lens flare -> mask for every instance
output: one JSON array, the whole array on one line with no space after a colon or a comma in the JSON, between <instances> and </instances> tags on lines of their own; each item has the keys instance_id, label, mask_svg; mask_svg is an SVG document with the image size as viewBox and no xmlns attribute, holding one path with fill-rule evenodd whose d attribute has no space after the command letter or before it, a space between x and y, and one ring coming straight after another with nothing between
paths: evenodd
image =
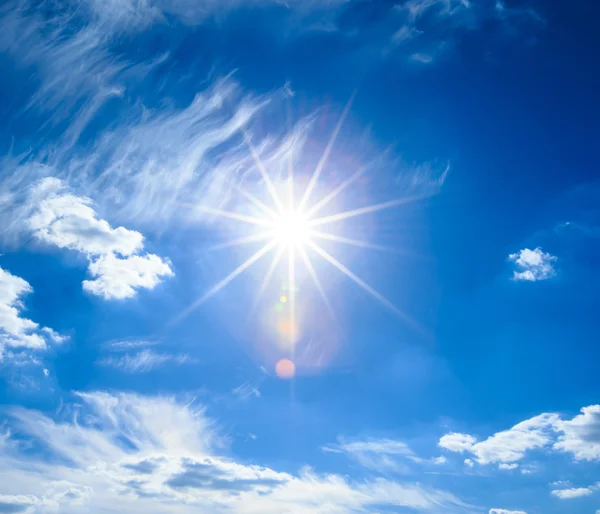
<instances>
[{"instance_id":1,"label":"lens flare","mask_svg":"<svg viewBox=\"0 0 600 514\"><path fill-rule=\"evenodd\" d=\"M294 377L296 372L296 368L294 363L288 359L281 359L276 363L275 369L277 376L283 379L290 379Z\"/></svg>"}]
</instances>

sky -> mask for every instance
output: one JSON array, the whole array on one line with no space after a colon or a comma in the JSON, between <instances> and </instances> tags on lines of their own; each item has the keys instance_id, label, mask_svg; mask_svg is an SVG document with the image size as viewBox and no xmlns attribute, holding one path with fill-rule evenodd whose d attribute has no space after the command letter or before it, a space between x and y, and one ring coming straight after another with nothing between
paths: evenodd
<instances>
[{"instance_id":1,"label":"sky","mask_svg":"<svg viewBox=\"0 0 600 514\"><path fill-rule=\"evenodd\" d=\"M428 514L600 514L600 319L600 179L596 152L600 133L599 4L586 0L6 0L0 10L0 513Z\"/></svg>"}]
</instances>

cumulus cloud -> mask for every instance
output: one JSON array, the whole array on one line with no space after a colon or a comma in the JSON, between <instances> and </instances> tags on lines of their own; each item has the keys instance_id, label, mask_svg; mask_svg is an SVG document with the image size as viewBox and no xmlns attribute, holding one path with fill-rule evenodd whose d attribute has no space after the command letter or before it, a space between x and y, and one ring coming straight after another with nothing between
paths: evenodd
<instances>
[{"instance_id":1,"label":"cumulus cloud","mask_svg":"<svg viewBox=\"0 0 600 514\"><path fill-rule=\"evenodd\" d=\"M528 281L532 282L550 279L556 275L554 264L557 260L557 257L542 251L539 247L533 250L526 248L517 253L509 255L509 261L513 262L517 268L513 274L513 280L520 281Z\"/></svg>"},{"instance_id":2,"label":"cumulus cloud","mask_svg":"<svg viewBox=\"0 0 600 514\"><path fill-rule=\"evenodd\" d=\"M552 451L571 454L576 461L600 461L600 406L594 405L580 409L582 413L570 419L565 419L556 413L545 413L521 422L507 430L501 431L479 442L472 434L450 433L440 438L438 445L451 452L471 454L474 461L482 465L497 463L501 469L515 469L517 463L524 459L528 452L536 450Z\"/></svg>"},{"instance_id":3,"label":"cumulus cloud","mask_svg":"<svg viewBox=\"0 0 600 514\"><path fill-rule=\"evenodd\" d=\"M20 277L14 275L0 267L0 360L3 359L5 347L21 347L33 349L45 349L48 342L60 343L67 339L50 328L41 326L37 323L21 315L21 311L24 311L23 296L34 292L29 283Z\"/></svg>"},{"instance_id":4,"label":"cumulus cloud","mask_svg":"<svg viewBox=\"0 0 600 514\"><path fill-rule=\"evenodd\" d=\"M498 509L494 508L495 509L490 509L489 514L527 514L527 513L523 511L518 510L520 511L502 509Z\"/></svg>"},{"instance_id":5,"label":"cumulus cloud","mask_svg":"<svg viewBox=\"0 0 600 514\"><path fill-rule=\"evenodd\" d=\"M511 464L502 463L498 466L500 470L513 470L518 468L519 466L520 465L515 463Z\"/></svg>"},{"instance_id":6,"label":"cumulus cloud","mask_svg":"<svg viewBox=\"0 0 600 514\"><path fill-rule=\"evenodd\" d=\"M83 289L89 293L109 299L122 299L135 296L137 289L153 289L162 279L173 275L169 262L153 254L137 254L143 250L143 237L141 233L121 227L112 228L107 221L98 218L89 198L76 196L68 192L62 180L51 177L40 180L33 188L29 202L31 212L26 221L26 226L41 243L77 251L85 255L89 262L89 272L95 279L83 281Z\"/></svg>"},{"instance_id":7,"label":"cumulus cloud","mask_svg":"<svg viewBox=\"0 0 600 514\"><path fill-rule=\"evenodd\" d=\"M0 479L9 505L51 505L65 513L85 511L176 513L199 512L254 514L306 513L333 514L364 511L370 507L408 508L424 512L442 510L452 512L468 507L449 493L412 484L380 479L352 482L338 475L321 475L307 468L296 474L255 465L249 465L221 455L224 443L213 421L195 404L164 397L145 397L129 394L81 393L76 418L57 420L33 410L17 408L8 411L10 432L6 445L0 448ZM19 441L44 442L45 453L54 456L50 462L39 454L20 447Z\"/></svg>"},{"instance_id":8,"label":"cumulus cloud","mask_svg":"<svg viewBox=\"0 0 600 514\"><path fill-rule=\"evenodd\" d=\"M594 405L580 409L582 413L569 420L559 420L556 428L562 432L554 446L555 449L567 452L572 454L576 460L595 461L600 459L600 405Z\"/></svg>"},{"instance_id":9,"label":"cumulus cloud","mask_svg":"<svg viewBox=\"0 0 600 514\"><path fill-rule=\"evenodd\" d=\"M128 354L117 357L109 357L99 361L100 365L116 368L128 373L145 373L169 364L179 365L193 362L193 359L188 355L184 354L174 355L163 353L157 353L149 349L145 349L133 354Z\"/></svg>"},{"instance_id":10,"label":"cumulus cloud","mask_svg":"<svg viewBox=\"0 0 600 514\"><path fill-rule=\"evenodd\" d=\"M593 486L581 488L574 488L554 490L550 491L552 495L562 500L567 500L587 496L591 495L594 491L598 489L598 485Z\"/></svg>"}]
</instances>

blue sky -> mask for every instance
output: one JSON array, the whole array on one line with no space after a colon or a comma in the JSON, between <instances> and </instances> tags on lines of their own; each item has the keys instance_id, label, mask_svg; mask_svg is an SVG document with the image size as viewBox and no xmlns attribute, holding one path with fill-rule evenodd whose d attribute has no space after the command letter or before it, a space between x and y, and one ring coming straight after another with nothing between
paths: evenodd
<instances>
[{"instance_id":1,"label":"blue sky","mask_svg":"<svg viewBox=\"0 0 600 514\"><path fill-rule=\"evenodd\" d=\"M596 29L599 7L592 1L493 0L111 0L7 1L0 8L0 494L0 512L47 513L405 513L540 514L600 513L600 380L597 345L600 280L600 188L597 159L600 72L595 63L600 44Z\"/></svg>"}]
</instances>

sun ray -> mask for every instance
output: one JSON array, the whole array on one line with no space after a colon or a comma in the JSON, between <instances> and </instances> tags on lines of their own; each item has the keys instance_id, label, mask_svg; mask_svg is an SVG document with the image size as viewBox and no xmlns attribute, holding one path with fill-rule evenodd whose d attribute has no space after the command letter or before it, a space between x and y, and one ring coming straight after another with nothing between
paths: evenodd
<instances>
[{"instance_id":1,"label":"sun ray","mask_svg":"<svg viewBox=\"0 0 600 514\"><path fill-rule=\"evenodd\" d=\"M248 314L248 320L252 317L258 306L259 302L267 287L270 281L272 276L275 271L280 260L285 250L285 247L280 247L275 254L268 270L256 295L252 306Z\"/></svg>"},{"instance_id":2,"label":"sun ray","mask_svg":"<svg viewBox=\"0 0 600 514\"><path fill-rule=\"evenodd\" d=\"M300 211L304 208L309 199L326 162L333 147L356 95L357 91L354 91L347 103L325 149L321 158L318 163L306 189L300 201L298 208Z\"/></svg>"},{"instance_id":3,"label":"sun ray","mask_svg":"<svg viewBox=\"0 0 600 514\"><path fill-rule=\"evenodd\" d=\"M318 231L311 231L310 234L314 238L327 240L337 242L354 246L368 249L372 249L382 251L389 251L391 252L395 250L388 247L354 239L344 237L333 234L326 233Z\"/></svg>"},{"instance_id":4,"label":"sun ray","mask_svg":"<svg viewBox=\"0 0 600 514\"><path fill-rule=\"evenodd\" d=\"M269 207L260 200L250 193L240 188L239 191L243 196L249 200L256 206L261 210L268 216L273 219L277 219L278 213Z\"/></svg>"},{"instance_id":5,"label":"sun ray","mask_svg":"<svg viewBox=\"0 0 600 514\"><path fill-rule=\"evenodd\" d=\"M225 287L234 279L272 249L276 245L276 241L271 241L264 246L250 257L227 276L219 282L174 319L172 323L177 323L187 316L191 312L208 299Z\"/></svg>"},{"instance_id":6,"label":"sun ray","mask_svg":"<svg viewBox=\"0 0 600 514\"><path fill-rule=\"evenodd\" d=\"M344 181L335 189L307 211L306 216L309 218L315 215L318 211L324 207L331 201L337 197L340 193L364 174L368 167L361 167L354 173Z\"/></svg>"},{"instance_id":7,"label":"sun ray","mask_svg":"<svg viewBox=\"0 0 600 514\"><path fill-rule=\"evenodd\" d=\"M289 335L289 341L293 362L295 354L295 345L296 341L295 337L297 332L296 323L295 307L296 293L295 268L295 253L293 248L288 248L288 270L289 292L289 306L290 312Z\"/></svg>"},{"instance_id":8,"label":"sun ray","mask_svg":"<svg viewBox=\"0 0 600 514\"><path fill-rule=\"evenodd\" d=\"M197 204L194 208L199 211L220 216L234 220L256 225L265 226L271 227L273 223L268 220L263 219L252 216L249 216L206 206L197 206Z\"/></svg>"},{"instance_id":9,"label":"sun ray","mask_svg":"<svg viewBox=\"0 0 600 514\"><path fill-rule=\"evenodd\" d=\"M333 319L337 324L337 319L335 313L322 285L322 284L307 253L304 248L299 248L299 252L308 271L313 281L329 312Z\"/></svg>"},{"instance_id":10,"label":"sun ray","mask_svg":"<svg viewBox=\"0 0 600 514\"><path fill-rule=\"evenodd\" d=\"M243 128L241 129L245 142L249 149L255 163L261 174L267 188L279 212L283 212L284 208L279 197L272 181L253 144L247 131Z\"/></svg>"},{"instance_id":11,"label":"sun ray","mask_svg":"<svg viewBox=\"0 0 600 514\"><path fill-rule=\"evenodd\" d=\"M422 329L413 320L400 310L391 302L372 287L361 279L345 266L323 249L313 242L309 240L308 244L314 251L338 269L386 307L412 326L422 332Z\"/></svg>"},{"instance_id":12,"label":"sun ray","mask_svg":"<svg viewBox=\"0 0 600 514\"><path fill-rule=\"evenodd\" d=\"M214 251L233 247L243 245L249 243L263 241L272 238L272 232L262 232L264 233L255 234L248 236L242 237L223 243L212 246L207 249L210 251Z\"/></svg>"},{"instance_id":13,"label":"sun ray","mask_svg":"<svg viewBox=\"0 0 600 514\"><path fill-rule=\"evenodd\" d=\"M360 208L315 219L309 221L309 225L312 227L346 219L395 207L407 204L431 195L421 195L419 196L415 196L393 200Z\"/></svg>"}]
</instances>

